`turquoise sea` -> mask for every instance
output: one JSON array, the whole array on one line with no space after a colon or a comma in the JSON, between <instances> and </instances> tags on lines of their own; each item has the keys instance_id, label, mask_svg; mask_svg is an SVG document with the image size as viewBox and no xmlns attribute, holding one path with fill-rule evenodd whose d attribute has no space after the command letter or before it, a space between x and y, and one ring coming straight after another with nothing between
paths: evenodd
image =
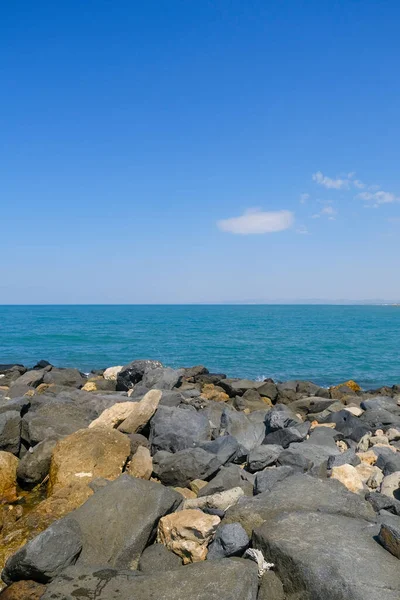
<instances>
[{"instance_id":1,"label":"turquoise sea","mask_svg":"<svg viewBox=\"0 0 400 600\"><path fill-rule=\"evenodd\" d=\"M352 378L366 388L400 383L400 307L386 306L274 305L124 305L58 306L0 306L0 363L18 362L31 366L41 359L45 359L58 366L74 366L86 372L92 369L125 363L138 358L152 358L174 367L204 364L210 371L223 372L230 376L257 378L271 377L277 380L304 379L328 386Z\"/></svg>"}]
</instances>

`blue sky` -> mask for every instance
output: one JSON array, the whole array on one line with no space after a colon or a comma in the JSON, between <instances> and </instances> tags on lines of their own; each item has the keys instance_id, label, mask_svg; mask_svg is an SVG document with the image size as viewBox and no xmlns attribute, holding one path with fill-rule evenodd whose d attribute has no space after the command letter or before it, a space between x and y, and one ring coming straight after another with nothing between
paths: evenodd
<instances>
[{"instance_id":1,"label":"blue sky","mask_svg":"<svg viewBox=\"0 0 400 600\"><path fill-rule=\"evenodd\" d=\"M399 266L400 215L399 134L400 78L399 3L394 0L301 1L207 0L197 2L172 0L142 2L93 0L25 1L2 3L0 20L1 82L0 107L1 220L0 303L165 303L324 299L400 299Z\"/></svg>"}]
</instances>

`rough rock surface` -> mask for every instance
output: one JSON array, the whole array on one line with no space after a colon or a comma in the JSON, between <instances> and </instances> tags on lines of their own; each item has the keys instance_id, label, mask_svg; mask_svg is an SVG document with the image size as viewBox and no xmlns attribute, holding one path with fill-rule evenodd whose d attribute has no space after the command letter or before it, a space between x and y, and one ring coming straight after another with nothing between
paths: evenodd
<instances>
[{"instance_id":1,"label":"rough rock surface","mask_svg":"<svg viewBox=\"0 0 400 600\"><path fill-rule=\"evenodd\" d=\"M0 451L0 504L6 502L12 502L16 500L17 496L16 489L17 475L18 459L12 454L8 452Z\"/></svg>"}]
</instances>

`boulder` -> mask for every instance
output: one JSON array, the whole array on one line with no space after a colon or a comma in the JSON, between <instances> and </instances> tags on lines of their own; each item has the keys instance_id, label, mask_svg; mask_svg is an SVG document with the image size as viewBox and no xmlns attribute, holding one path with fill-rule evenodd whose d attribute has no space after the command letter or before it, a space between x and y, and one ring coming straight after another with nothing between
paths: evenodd
<instances>
[{"instance_id":1,"label":"boulder","mask_svg":"<svg viewBox=\"0 0 400 600\"><path fill-rule=\"evenodd\" d=\"M179 506L182 498L178 493L157 483L132 477L128 474L124 474L114 481L101 488L83 505L71 515L81 526L83 547L77 564L90 566L105 565L121 568L136 568L141 554L146 546L153 540L159 519Z\"/></svg>"},{"instance_id":2,"label":"boulder","mask_svg":"<svg viewBox=\"0 0 400 600\"><path fill-rule=\"evenodd\" d=\"M134 385L142 381L144 375L147 370L163 366L159 361L145 360L135 360L122 368L117 375L117 390L123 391L127 391L133 388Z\"/></svg>"},{"instance_id":3,"label":"boulder","mask_svg":"<svg viewBox=\"0 0 400 600\"><path fill-rule=\"evenodd\" d=\"M241 412L238 412L228 407L224 407L221 417L220 430L220 435L232 435L245 450L249 452L254 448L262 444L265 436L265 426L264 421L265 415L265 411L257 411L247 415Z\"/></svg>"},{"instance_id":4,"label":"boulder","mask_svg":"<svg viewBox=\"0 0 400 600\"><path fill-rule=\"evenodd\" d=\"M239 487L224 491L207 496L202 496L192 499L185 499L182 504L181 509L199 509L208 512L212 512L214 510L225 512L229 508L237 503L244 494L243 490Z\"/></svg>"},{"instance_id":5,"label":"boulder","mask_svg":"<svg viewBox=\"0 0 400 600\"><path fill-rule=\"evenodd\" d=\"M266 433L267 435L278 430L297 425L303 421L287 406L280 404L272 408L266 415L265 421Z\"/></svg>"},{"instance_id":6,"label":"boulder","mask_svg":"<svg viewBox=\"0 0 400 600\"><path fill-rule=\"evenodd\" d=\"M339 432L346 438L348 438L357 442L366 434L370 431L370 427L363 423L361 419L364 415L360 418L355 417L346 410L341 410L330 414L324 421L328 423L335 423L335 429Z\"/></svg>"},{"instance_id":7,"label":"boulder","mask_svg":"<svg viewBox=\"0 0 400 600\"><path fill-rule=\"evenodd\" d=\"M2 574L2 578L7 584L24 579L28 579L43 583L49 582L69 566L75 562L82 548L81 532L78 523L72 519L65 518L55 523L29 542L8 559Z\"/></svg>"},{"instance_id":8,"label":"boulder","mask_svg":"<svg viewBox=\"0 0 400 600\"><path fill-rule=\"evenodd\" d=\"M136 433L137 434L127 434L128 439L129 437L131 447L130 454L132 456L136 453L137 449L141 446L148 448L150 450L151 446L149 441L144 435Z\"/></svg>"},{"instance_id":9,"label":"boulder","mask_svg":"<svg viewBox=\"0 0 400 600\"><path fill-rule=\"evenodd\" d=\"M250 472L255 472L260 471L266 467L271 465L276 462L276 461L283 450L283 447L279 445L267 444L269 445L263 445L256 448L251 451L248 456L247 463L248 463L247 467Z\"/></svg>"},{"instance_id":10,"label":"boulder","mask_svg":"<svg viewBox=\"0 0 400 600\"><path fill-rule=\"evenodd\" d=\"M385 476L400 471L400 452L394 453L391 449L379 448L379 453L376 464L383 472ZM376 451L376 445L373 450Z\"/></svg>"},{"instance_id":11,"label":"boulder","mask_svg":"<svg viewBox=\"0 0 400 600\"><path fill-rule=\"evenodd\" d=\"M255 531L253 541L254 546L262 551L266 560L275 564L277 573L284 585L285 591L289 598L336 600L382 600L382 589L386 600L397 600L400 596L400 572L396 558L388 553L373 539L377 532L377 526L360 519L320 512L294 512L290 514L271 515L263 526Z\"/></svg>"},{"instance_id":12,"label":"boulder","mask_svg":"<svg viewBox=\"0 0 400 600\"><path fill-rule=\"evenodd\" d=\"M0 600L40 600L46 590L46 586L42 584L38 584L36 581L22 581L16 582L12 584L1 592L0 593Z\"/></svg>"},{"instance_id":13,"label":"boulder","mask_svg":"<svg viewBox=\"0 0 400 600\"><path fill-rule=\"evenodd\" d=\"M21 439L21 417L19 412L15 410L11 410L0 414L0 451L10 452L15 455L18 455L20 449Z\"/></svg>"},{"instance_id":14,"label":"boulder","mask_svg":"<svg viewBox=\"0 0 400 600\"><path fill-rule=\"evenodd\" d=\"M328 469L332 469L334 467L338 467L342 465L347 464L351 465L355 467L361 463L359 456L355 453L354 449L349 449L342 453L331 455L328 460L327 465Z\"/></svg>"},{"instance_id":15,"label":"boulder","mask_svg":"<svg viewBox=\"0 0 400 600\"><path fill-rule=\"evenodd\" d=\"M271 491L275 484L281 481L287 477L292 475L296 473L295 469L287 465L283 466L267 468L264 470L257 473L254 485L254 495L256 495L264 492Z\"/></svg>"},{"instance_id":16,"label":"boulder","mask_svg":"<svg viewBox=\"0 0 400 600\"><path fill-rule=\"evenodd\" d=\"M237 410L242 410L247 412L245 413L250 413L259 410L263 410L269 407L272 407L272 402L269 398L260 395L256 389L249 389L241 396L236 396L234 401L234 405Z\"/></svg>"},{"instance_id":17,"label":"boulder","mask_svg":"<svg viewBox=\"0 0 400 600\"><path fill-rule=\"evenodd\" d=\"M38 444L27 452L19 462L17 470L17 478L22 487L33 486L43 481L48 474L49 473L52 453L56 445L59 440L59 436L54 436Z\"/></svg>"},{"instance_id":18,"label":"boulder","mask_svg":"<svg viewBox=\"0 0 400 600\"><path fill-rule=\"evenodd\" d=\"M68 368L57 368L53 367L52 369L44 373L43 379L43 383L51 385L60 385L62 386L79 388L83 386L86 382L86 377L76 369Z\"/></svg>"},{"instance_id":19,"label":"boulder","mask_svg":"<svg viewBox=\"0 0 400 600\"><path fill-rule=\"evenodd\" d=\"M71 483L81 480L87 483L98 477L103 477L107 479L115 479L120 475L130 453L130 441L125 435L113 429L97 428L82 429L59 441L53 451L49 475L50 476L48 490L49 495Z\"/></svg>"},{"instance_id":20,"label":"boulder","mask_svg":"<svg viewBox=\"0 0 400 600\"><path fill-rule=\"evenodd\" d=\"M123 370L123 366L114 366L112 367L108 367L103 373L103 377L105 380L116 381L120 372Z\"/></svg>"},{"instance_id":21,"label":"boulder","mask_svg":"<svg viewBox=\"0 0 400 600\"><path fill-rule=\"evenodd\" d=\"M239 451L239 445L235 437L230 435L226 435L217 438L211 441L199 442L196 443L196 447L199 447L208 452L216 455L221 464L225 464L229 462L234 460Z\"/></svg>"},{"instance_id":22,"label":"boulder","mask_svg":"<svg viewBox=\"0 0 400 600\"><path fill-rule=\"evenodd\" d=\"M215 473L221 467L221 463L216 455L205 451L200 448L193 448L182 450L173 454L168 452L162 451L157 452L153 457L153 471L164 485L183 487L187 487L192 480L199 478L204 479L209 477Z\"/></svg>"},{"instance_id":23,"label":"boulder","mask_svg":"<svg viewBox=\"0 0 400 600\"><path fill-rule=\"evenodd\" d=\"M337 480L345 486L350 492L357 493L363 493L364 487L362 479L359 473L354 466L348 464L344 464L340 466L333 467L331 471L331 478Z\"/></svg>"},{"instance_id":24,"label":"boulder","mask_svg":"<svg viewBox=\"0 0 400 600\"><path fill-rule=\"evenodd\" d=\"M86 600L91 597L100 600L109 600L113 599L124 600L148 600L152 599L173 600L181 600L186 597L195 600L256 600L258 587L257 567L252 561L237 559L223 559L219 561L204 561L168 571L156 570L151 574L138 576L134 573L125 571L119 572L109 568L96 568L84 571L78 567L71 567L57 579L50 583L42 600Z\"/></svg>"},{"instance_id":25,"label":"boulder","mask_svg":"<svg viewBox=\"0 0 400 600\"><path fill-rule=\"evenodd\" d=\"M0 451L0 504L7 502L14 502L17 498L16 488L17 478L18 459L12 454L8 452Z\"/></svg>"},{"instance_id":26,"label":"boulder","mask_svg":"<svg viewBox=\"0 0 400 600\"><path fill-rule=\"evenodd\" d=\"M128 472L131 476L143 479L149 480L152 474L153 470L153 463L151 455L149 450L143 446L139 446L136 452L133 456L129 465Z\"/></svg>"},{"instance_id":27,"label":"boulder","mask_svg":"<svg viewBox=\"0 0 400 600\"><path fill-rule=\"evenodd\" d=\"M29 446L33 446L51 437L58 436L66 436L86 427L90 424L92 417L87 407L78 406L72 402L52 402L42 402L37 409L28 412L22 419L22 428L21 435L24 442Z\"/></svg>"},{"instance_id":28,"label":"boulder","mask_svg":"<svg viewBox=\"0 0 400 600\"><path fill-rule=\"evenodd\" d=\"M292 443L297 442L301 442L307 437L310 427L310 423L306 422L296 426L290 426L283 429L279 429L266 435L266 436L263 442L265 444L272 444L281 446L283 448L288 448Z\"/></svg>"},{"instance_id":29,"label":"boulder","mask_svg":"<svg viewBox=\"0 0 400 600\"><path fill-rule=\"evenodd\" d=\"M190 509L180 511L176 513L170 514L160 519L158 526L157 539L158 543L162 543L170 550L182 558L184 564L205 560L207 553L207 546L214 536L216 529L220 522L220 518L213 515L208 515L199 510L191 510Z\"/></svg>"},{"instance_id":30,"label":"boulder","mask_svg":"<svg viewBox=\"0 0 400 600\"><path fill-rule=\"evenodd\" d=\"M234 556L242 556L245 551L248 547L250 542L249 538L246 532L238 522L225 525L223 524L218 527L214 539L208 549L207 560L214 560Z\"/></svg>"},{"instance_id":31,"label":"boulder","mask_svg":"<svg viewBox=\"0 0 400 600\"><path fill-rule=\"evenodd\" d=\"M210 400L218 402L225 402L229 400L229 395L222 390L224 389L219 386L215 386L214 384L204 384L201 393L201 397L207 400Z\"/></svg>"},{"instance_id":32,"label":"boulder","mask_svg":"<svg viewBox=\"0 0 400 600\"><path fill-rule=\"evenodd\" d=\"M139 570L144 574L150 574L169 571L178 568L182 565L182 561L180 557L171 551L167 549L165 545L159 543L155 543L147 547L141 555L139 563Z\"/></svg>"},{"instance_id":33,"label":"boulder","mask_svg":"<svg viewBox=\"0 0 400 600\"><path fill-rule=\"evenodd\" d=\"M39 370L31 370L26 372L12 382L9 389L8 394L9 398L16 398L23 395L31 389L35 388L43 382L46 369L41 369Z\"/></svg>"},{"instance_id":34,"label":"boulder","mask_svg":"<svg viewBox=\"0 0 400 600\"><path fill-rule=\"evenodd\" d=\"M178 385L184 373L184 369L177 370L167 367L154 367L156 368L149 369L145 372L142 380L142 384L149 389L171 390Z\"/></svg>"},{"instance_id":35,"label":"boulder","mask_svg":"<svg viewBox=\"0 0 400 600\"><path fill-rule=\"evenodd\" d=\"M270 381L266 381L261 383L262 384L258 387L257 388L257 392L262 396L268 397L273 403L275 403L278 397L278 390L277 386L274 382Z\"/></svg>"},{"instance_id":36,"label":"boulder","mask_svg":"<svg viewBox=\"0 0 400 600\"><path fill-rule=\"evenodd\" d=\"M232 398L238 396L242 396L246 391L251 390L255 390L262 386L262 382L258 381L243 379L233 379L225 378L219 382L219 386Z\"/></svg>"},{"instance_id":37,"label":"boulder","mask_svg":"<svg viewBox=\"0 0 400 600\"><path fill-rule=\"evenodd\" d=\"M118 429L122 432L132 434L138 431L147 424L156 411L158 407L163 394L160 390L151 390L145 394L143 398L138 402L132 404L131 410L125 420L119 425Z\"/></svg>"},{"instance_id":38,"label":"boulder","mask_svg":"<svg viewBox=\"0 0 400 600\"><path fill-rule=\"evenodd\" d=\"M232 464L221 468L216 476L209 481L206 486L201 489L198 494L199 497L208 496L238 487L242 489L245 495L252 496L254 481L254 476L244 470L237 465Z\"/></svg>"},{"instance_id":39,"label":"boulder","mask_svg":"<svg viewBox=\"0 0 400 600\"><path fill-rule=\"evenodd\" d=\"M269 570L264 573L261 580L257 600L286 600L286 595L284 591L283 585L281 581L274 571Z\"/></svg>"},{"instance_id":40,"label":"boulder","mask_svg":"<svg viewBox=\"0 0 400 600\"><path fill-rule=\"evenodd\" d=\"M398 559L400 559L400 526L396 527L386 524L382 524L380 530L378 538L379 541L385 549Z\"/></svg>"},{"instance_id":41,"label":"boulder","mask_svg":"<svg viewBox=\"0 0 400 600\"><path fill-rule=\"evenodd\" d=\"M129 416L133 409L135 403L131 401L122 402L116 403L111 406L103 411L98 417L89 424L89 428L99 427L116 428Z\"/></svg>"},{"instance_id":42,"label":"boulder","mask_svg":"<svg viewBox=\"0 0 400 600\"><path fill-rule=\"evenodd\" d=\"M153 452L160 450L171 452L177 452L188 448L192 448L200 442L210 440L210 426L207 418L205 414L198 412L194 409L189 407L185 408L173 408L160 406L151 421L150 441L152 445Z\"/></svg>"},{"instance_id":43,"label":"boulder","mask_svg":"<svg viewBox=\"0 0 400 600\"><path fill-rule=\"evenodd\" d=\"M400 471L397 471L385 476L383 479L381 487L381 493L387 496L392 497L399 501L400 501Z\"/></svg>"}]
</instances>

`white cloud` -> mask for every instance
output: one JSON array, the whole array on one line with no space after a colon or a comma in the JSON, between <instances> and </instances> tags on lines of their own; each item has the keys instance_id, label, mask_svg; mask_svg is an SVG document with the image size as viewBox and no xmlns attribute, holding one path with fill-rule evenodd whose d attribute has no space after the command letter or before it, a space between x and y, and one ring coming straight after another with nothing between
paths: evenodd
<instances>
[{"instance_id":1,"label":"white cloud","mask_svg":"<svg viewBox=\"0 0 400 600\"><path fill-rule=\"evenodd\" d=\"M335 220L337 212L333 207L328 204L327 206L324 206L320 212L312 215L311 218L315 219L320 218L324 216L326 216L331 220Z\"/></svg>"},{"instance_id":2,"label":"white cloud","mask_svg":"<svg viewBox=\"0 0 400 600\"><path fill-rule=\"evenodd\" d=\"M350 179L334 179L324 176L322 172L318 171L312 175L312 180L328 189L337 189L348 188L350 183ZM354 174L349 174L352 175Z\"/></svg>"},{"instance_id":3,"label":"white cloud","mask_svg":"<svg viewBox=\"0 0 400 600\"><path fill-rule=\"evenodd\" d=\"M357 188L360 189L364 189L366 186L363 182L357 179L353 181L353 185Z\"/></svg>"},{"instance_id":4,"label":"white cloud","mask_svg":"<svg viewBox=\"0 0 400 600\"><path fill-rule=\"evenodd\" d=\"M306 193L302 193L301 195L300 193L300 202L301 204L305 204L310 197L310 194Z\"/></svg>"},{"instance_id":5,"label":"white cloud","mask_svg":"<svg viewBox=\"0 0 400 600\"><path fill-rule=\"evenodd\" d=\"M400 201L400 197L396 197L393 193L381 190L373 193L371 192L362 192L357 195L357 198L368 201L368 202L372 201L375 208L383 204L398 202Z\"/></svg>"},{"instance_id":6,"label":"white cloud","mask_svg":"<svg viewBox=\"0 0 400 600\"><path fill-rule=\"evenodd\" d=\"M275 211L268 212L257 209L250 209L241 216L226 219L218 221L217 225L220 230L231 233L244 235L249 234L262 234L282 231L291 227L294 222L294 217L293 213L287 210Z\"/></svg>"}]
</instances>

